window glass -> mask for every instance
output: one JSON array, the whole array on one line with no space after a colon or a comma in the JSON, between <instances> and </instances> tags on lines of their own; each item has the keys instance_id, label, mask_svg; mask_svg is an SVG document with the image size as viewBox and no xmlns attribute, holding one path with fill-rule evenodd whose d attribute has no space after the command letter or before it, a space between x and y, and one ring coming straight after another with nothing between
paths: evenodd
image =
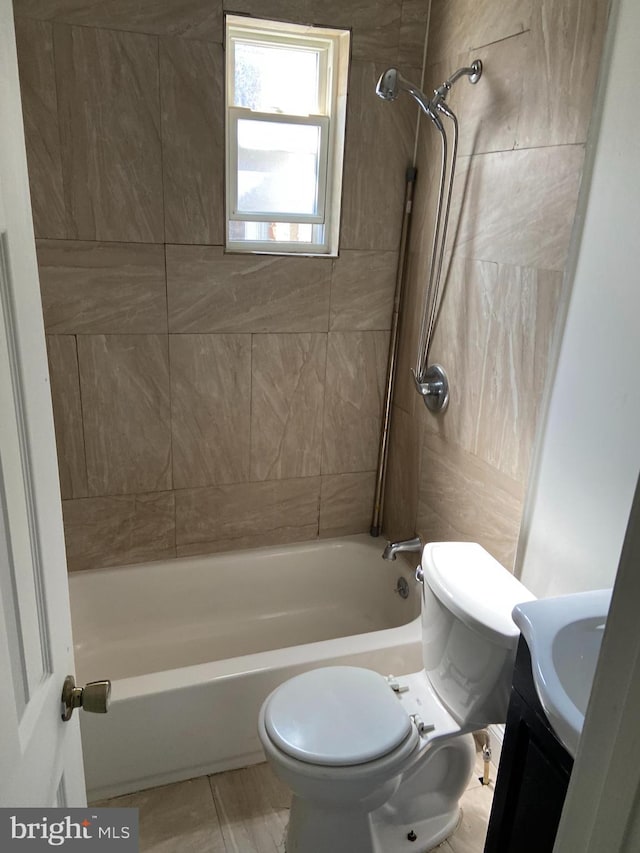
<instances>
[{"instance_id":1,"label":"window glass","mask_svg":"<svg viewBox=\"0 0 640 853\"><path fill-rule=\"evenodd\" d=\"M239 119L238 124L238 212L262 212L302 214L315 215L318 211L317 185L318 181L321 133L319 126Z\"/></svg>"},{"instance_id":2,"label":"window glass","mask_svg":"<svg viewBox=\"0 0 640 853\"><path fill-rule=\"evenodd\" d=\"M321 111L318 102L319 84L319 59L317 50L307 50L241 41L237 40L235 47L234 106L246 107L255 111L305 115L317 114Z\"/></svg>"}]
</instances>

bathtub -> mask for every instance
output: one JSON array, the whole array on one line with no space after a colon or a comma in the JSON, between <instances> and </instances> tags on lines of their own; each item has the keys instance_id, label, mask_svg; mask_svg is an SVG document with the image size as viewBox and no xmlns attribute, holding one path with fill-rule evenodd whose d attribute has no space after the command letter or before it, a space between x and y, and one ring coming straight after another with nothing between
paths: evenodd
<instances>
[{"instance_id":1,"label":"bathtub","mask_svg":"<svg viewBox=\"0 0 640 853\"><path fill-rule=\"evenodd\" d=\"M81 714L81 727L88 797L90 801L210 773L246 766L264 760L256 730L259 707L268 693L291 676L311 668L334 664L366 666L385 674L405 674L421 667L419 614L420 598L410 567L402 561L388 562L381 560L382 542L363 535L248 551L72 573L69 577L77 683L106 678L112 680L112 700L108 715ZM400 576L408 582L408 598L404 598L395 590Z\"/></svg>"}]
</instances>

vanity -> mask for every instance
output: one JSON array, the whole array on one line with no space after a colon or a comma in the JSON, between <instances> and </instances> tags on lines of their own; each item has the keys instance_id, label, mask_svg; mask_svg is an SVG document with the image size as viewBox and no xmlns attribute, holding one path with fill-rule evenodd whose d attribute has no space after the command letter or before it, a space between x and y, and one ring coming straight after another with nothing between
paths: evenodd
<instances>
[{"instance_id":1,"label":"vanity","mask_svg":"<svg viewBox=\"0 0 640 853\"><path fill-rule=\"evenodd\" d=\"M513 617L522 634L518 646L505 734L484 853L552 853L577 748L581 733L611 597L610 589L524 603L514 608Z\"/></svg>"},{"instance_id":2,"label":"vanity","mask_svg":"<svg viewBox=\"0 0 640 853\"><path fill-rule=\"evenodd\" d=\"M556 834L574 760L554 733L537 696L533 680L530 654L526 641L521 638L519 642L505 733L485 848L486 853L551 853Z\"/></svg>"}]
</instances>

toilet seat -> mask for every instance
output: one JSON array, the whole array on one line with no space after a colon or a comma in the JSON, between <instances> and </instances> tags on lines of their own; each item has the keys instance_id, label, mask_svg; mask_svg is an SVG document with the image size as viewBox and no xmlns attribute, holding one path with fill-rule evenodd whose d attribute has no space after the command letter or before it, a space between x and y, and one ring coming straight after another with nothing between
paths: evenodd
<instances>
[{"instance_id":1,"label":"toilet seat","mask_svg":"<svg viewBox=\"0 0 640 853\"><path fill-rule=\"evenodd\" d=\"M271 694L264 709L265 728L273 744L286 754L300 761L311 764L329 766L350 766L363 764L383 757L402 745L412 732L412 721L383 677L369 669L345 667L326 667L304 673L291 679Z\"/></svg>"}]
</instances>

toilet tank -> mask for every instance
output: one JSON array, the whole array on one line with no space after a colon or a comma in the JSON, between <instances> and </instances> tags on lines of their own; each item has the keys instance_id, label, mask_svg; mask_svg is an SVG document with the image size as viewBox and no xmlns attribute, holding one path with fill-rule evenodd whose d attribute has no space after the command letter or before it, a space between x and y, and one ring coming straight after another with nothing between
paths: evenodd
<instances>
[{"instance_id":1,"label":"toilet tank","mask_svg":"<svg viewBox=\"0 0 640 853\"><path fill-rule=\"evenodd\" d=\"M510 616L515 605L535 598L523 585L478 544L462 542L429 543L423 550L421 564L423 575L422 620L422 640L424 669L437 695L463 729L470 731L495 723L505 723L519 630Z\"/></svg>"}]
</instances>

